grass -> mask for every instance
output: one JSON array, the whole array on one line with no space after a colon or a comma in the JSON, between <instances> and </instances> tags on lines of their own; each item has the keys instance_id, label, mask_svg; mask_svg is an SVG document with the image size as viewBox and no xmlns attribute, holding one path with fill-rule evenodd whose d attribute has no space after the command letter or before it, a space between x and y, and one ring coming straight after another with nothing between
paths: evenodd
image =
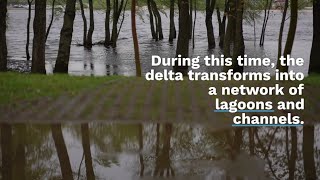
<instances>
[{"instance_id":1,"label":"grass","mask_svg":"<svg viewBox=\"0 0 320 180\"><path fill-rule=\"evenodd\" d=\"M304 83L308 85L320 87L320 74L311 74L311 75L304 79Z\"/></svg>"},{"instance_id":2,"label":"grass","mask_svg":"<svg viewBox=\"0 0 320 180\"><path fill-rule=\"evenodd\" d=\"M94 77L75 76L71 76L64 74L51 75L25 74L9 72L0 73L0 104L8 104L19 101L24 100L31 100L36 99L40 97L55 97L65 93L67 93L71 95L75 95L81 91L87 89L94 88L107 82L113 80L119 79L124 77L118 76Z\"/></svg>"}]
</instances>

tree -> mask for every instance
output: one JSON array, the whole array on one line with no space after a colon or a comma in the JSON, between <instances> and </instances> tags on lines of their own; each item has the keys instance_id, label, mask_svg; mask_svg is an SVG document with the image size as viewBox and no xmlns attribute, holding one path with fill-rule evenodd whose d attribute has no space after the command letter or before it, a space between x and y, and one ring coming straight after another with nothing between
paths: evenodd
<instances>
[{"instance_id":1,"label":"tree","mask_svg":"<svg viewBox=\"0 0 320 180\"><path fill-rule=\"evenodd\" d=\"M46 31L46 0L35 0L35 13L33 25L34 35L33 41L32 60L31 72L34 73L40 73L44 74L46 73L45 66L45 51Z\"/></svg>"},{"instance_id":2,"label":"tree","mask_svg":"<svg viewBox=\"0 0 320 180\"><path fill-rule=\"evenodd\" d=\"M60 33L60 38L58 54L54 70L55 73L67 73L68 71L68 67L70 55L70 49L72 38L73 31L73 27L75 15L75 8L76 0L67 0L66 4L66 8L64 16L64 21L63 26Z\"/></svg>"},{"instance_id":3,"label":"tree","mask_svg":"<svg viewBox=\"0 0 320 180\"><path fill-rule=\"evenodd\" d=\"M266 2L264 12L264 19L262 28L261 33L260 41L259 45L262 46L264 45L264 41L266 29L269 18L270 12L270 10L272 6L273 0L266 0Z\"/></svg>"},{"instance_id":4,"label":"tree","mask_svg":"<svg viewBox=\"0 0 320 180\"><path fill-rule=\"evenodd\" d=\"M173 42L173 39L177 38L176 37L176 30L174 20L174 5L175 1L174 0L170 0L170 23L169 38L169 42Z\"/></svg>"},{"instance_id":5,"label":"tree","mask_svg":"<svg viewBox=\"0 0 320 180\"><path fill-rule=\"evenodd\" d=\"M106 0L106 10L105 25L105 41L104 46L107 47L111 44L110 33L110 27L109 23L110 21L111 5L110 0Z\"/></svg>"},{"instance_id":6,"label":"tree","mask_svg":"<svg viewBox=\"0 0 320 180\"><path fill-rule=\"evenodd\" d=\"M206 0L206 15L205 20L207 31L208 44L208 48L211 49L215 48L215 41L213 28L212 21L212 17L214 9L214 8L216 1L214 0Z\"/></svg>"},{"instance_id":7,"label":"tree","mask_svg":"<svg viewBox=\"0 0 320 180\"><path fill-rule=\"evenodd\" d=\"M136 10L136 1L134 0L132 0L131 11L131 16L132 34L134 46L135 61L136 69L136 75L137 77L141 77L141 66L140 62L139 47L137 34L136 29L136 16L135 18Z\"/></svg>"},{"instance_id":8,"label":"tree","mask_svg":"<svg viewBox=\"0 0 320 180\"><path fill-rule=\"evenodd\" d=\"M289 29L287 37L287 39L284 51L284 57L287 57L287 55L290 55L292 50L293 45L296 31L298 14L298 0L291 0L290 9L290 13L291 15ZM281 66L279 62L278 64L278 68L280 72L288 72L289 67L287 66Z\"/></svg>"},{"instance_id":9,"label":"tree","mask_svg":"<svg viewBox=\"0 0 320 180\"><path fill-rule=\"evenodd\" d=\"M30 59L29 47L30 43L30 29L31 13L31 7L33 0L29 0L27 1L28 3L28 12L27 27L27 35L26 50L26 58L28 62Z\"/></svg>"},{"instance_id":10,"label":"tree","mask_svg":"<svg viewBox=\"0 0 320 180\"><path fill-rule=\"evenodd\" d=\"M320 14L320 1L318 0L313 0L313 40L311 53L310 58L310 64L309 73L314 73L312 72L319 73L320 73L320 59L319 61L320 55Z\"/></svg>"},{"instance_id":11,"label":"tree","mask_svg":"<svg viewBox=\"0 0 320 180\"><path fill-rule=\"evenodd\" d=\"M117 28L118 23L121 13L124 8L124 0L121 0L119 5L119 3L118 0L113 0L113 22L111 38L112 43L112 47L115 48L116 46L117 41L118 37L118 26Z\"/></svg>"},{"instance_id":12,"label":"tree","mask_svg":"<svg viewBox=\"0 0 320 180\"><path fill-rule=\"evenodd\" d=\"M284 26L286 18L287 11L289 3L289 0L285 0L285 4L284 6L282 18L281 22L279 35L278 42L278 59L280 59L282 52L282 40L284 28Z\"/></svg>"},{"instance_id":13,"label":"tree","mask_svg":"<svg viewBox=\"0 0 320 180\"><path fill-rule=\"evenodd\" d=\"M179 5L179 31L177 43L176 53L176 57L182 56L180 57L185 58L189 56L189 29L190 31L189 24L189 1L187 0L180 0ZM180 72L184 75L187 75L188 67L189 66L178 66L176 63L175 66L173 68L175 72Z\"/></svg>"},{"instance_id":14,"label":"tree","mask_svg":"<svg viewBox=\"0 0 320 180\"><path fill-rule=\"evenodd\" d=\"M90 16L90 24L88 33L87 38L87 43L86 41L87 48L92 48L92 37L94 29L94 19L93 4L93 0L89 0L89 4Z\"/></svg>"},{"instance_id":15,"label":"tree","mask_svg":"<svg viewBox=\"0 0 320 180\"><path fill-rule=\"evenodd\" d=\"M163 38L162 26L161 17L157 5L154 0L149 0L147 1L148 5L148 9L150 18L150 24L152 36L156 41L164 39ZM155 22L153 21L154 19L155 21Z\"/></svg>"},{"instance_id":16,"label":"tree","mask_svg":"<svg viewBox=\"0 0 320 180\"><path fill-rule=\"evenodd\" d=\"M83 0L79 0L80 7L82 19L83 21L83 46L86 47L87 45L86 46L87 38L87 20L85 15L84 8Z\"/></svg>"},{"instance_id":17,"label":"tree","mask_svg":"<svg viewBox=\"0 0 320 180\"><path fill-rule=\"evenodd\" d=\"M48 37L53 23L54 17L55 2L57 0L52 0L52 6L51 17L49 25L46 32L46 36L45 40L46 42Z\"/></svg>"},{"instance_id":18,"label":"tree","mask_svg":"<svg viewBox=\"0 0 320 180\"><path fill-rule=\"evenodd\" d=\"M7 0L1 0L0 3L0 43L0 71L6 71L7 69L7 51L6 36L6 32L7 20L6 22L7 14Z\"/></svg>"},{"instance_id":19,"label":"tree","mask_svg":"<svg viewBox=\"0 0 320 180\"><path fill-rule=\"evenodd\" d=\"M220 36L219 44L220 48L223 48L224 46L224 40L226 28L226 20L227 16L226 15L228 12L228 4L227 0L225 0L225 4L224 5L225 7L223 17L221 21L221 19L220 10L218 6L216 10L217 14L218 21L219 27L219 38Z\"/></svg>"}]
</instances>

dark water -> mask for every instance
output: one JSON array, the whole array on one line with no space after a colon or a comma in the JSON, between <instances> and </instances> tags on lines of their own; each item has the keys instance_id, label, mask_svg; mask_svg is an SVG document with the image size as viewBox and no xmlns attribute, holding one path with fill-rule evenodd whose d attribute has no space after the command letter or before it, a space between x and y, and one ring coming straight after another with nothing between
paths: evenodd
<instances>
[{"instance_id":1,"label":"dark water","mask_svg":"<svg viewBox=\"0 0 320 180\"><path fill-rule=\"evenodd\" d=\"M143 179L160 179L169 177L173 179L208 180L241 179L245 180L270 179L288 179L290 172L294 172L294 179L305 179L304 163L308 162L306 168L314 175L320 175L320 126L316 125L293 128L243 128L225 129L216 131L213 125L198 125L161 123L157 124L104 124L91 123L87 124L70 124L56 125L18 124L10 125L1 123L1 162L6 164L2 168L2 179L12 170L14 179L67 179L71 177L75 179L85 179L91 177L98 179L126 180ZM315 171L312 171L311 165L315 165ZM296 159L291 156L296 151ZM307 160L314 159L314 163Z\"/></svg>"},{"instance_id":2,"label":"dark water","mask_svg":"<svg viewBox=\"0 0 320 180\"><path fill-rule=\"evenodd\" d=\"M117 48L114 49L101 46L94 46L91 51L85 50L83 47L75 45L82 42L82 28L83 26L80 12L78 12L75 19L74 30L69 68L69 73L76 75L95 75L99 76L103 75L118 74L130 76L135 74L135 68L134 61L130 19L129 12L126 12L126 17L118 41ZM162 13L164 34L164 41L154 42L151 37L147 10L142 8L139 12L139 17L137 23L142 67L144 73L151 69L151 55L159 55L165 57L174 57L175 53L176 40L172 45L168 43L169 18ZM246 54L252 57L268 57L274 60L277 55L277 43L281 17L281 11L271 11L269 22L267 29L265 46L261 49L258 45L263 18L257 19L256 34L257 47L254 44L254 27L246 23L244 26L244 32L246 48ZM9 10L8 39L8 47L10 68L22 71L28 71L25 60L26 26L27 14L27 10ZM304 10L299 12L298 26L292 55L295 57L300 57L304 58L306 62L304 67L295 67L295 70L307 73L312 40L312 11ZM222 51L218 48L208 51L207 48L206 29L204 21L204 12L198 12L197 19L195 37L195 49L190 49L190 56L199 56L203 57L210 54L220 55ZM58 50L59 36L63 21L62 14L55 20L47 42L46 53L46 68L48 73L52 73ZM104 40L104 12L100 11L95 11L95 29L93 37L93 42ZM198 71L216 71L221 69L202 66ZM217 19L214 14L213 20L215 35L218 35ZM247 69L247 70L262 71L266 71L271 69L265 68ZM287 19L284 40L286 39L287 28L289 21ZM51 15L48 9L48 20ZM164 68L159 67L155 70L160 70ZM178 21L176 16L176 27ZM31 32L31 43L32 41L32 30Z\"/></svg>"}]
</instances>

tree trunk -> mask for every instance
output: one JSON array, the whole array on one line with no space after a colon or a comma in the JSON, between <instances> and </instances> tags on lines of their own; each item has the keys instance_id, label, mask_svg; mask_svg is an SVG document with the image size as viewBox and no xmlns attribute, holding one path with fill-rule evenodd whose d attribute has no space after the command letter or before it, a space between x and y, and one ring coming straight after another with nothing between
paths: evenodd
<instances>
[{"instance_id":1,"label":"tree trunk","mask_svg":"<svg viewBox=\"0 0 320 180\"><path fill-rule=\"evenodd\" d=\"M53 22L54 18L54 14L55 0L53 0L52 3L52 8L51 15L52 13L49 25L46 32L46 36L45 40L46 42L49 35Z\"/></svg>"},{"instance_id":2,"label":"tree trunk","mask_svg":"<svg viewBox=\"0 0 320 180\"><path fill-rule=\"evenodd\" d=\"M320 59L319 61L320 55L320 1L318 0L313 0L313 40L310 58L310 64L309 73L320 73Z\"/></svg>"},{"instance_id":3,"label":"tree trunk","mask_svg":"<svg viewBox=\"0 0 320 180\"><path fill-rule=\"evenodd\" d=\"M59 46L58 55L54 70L55 73L68 73L68 67L70 55L70 50L72 38L73 31L73 27L75 15L75 8L76 0L67 0L66 4L66 8L64 16L64 21L62 29L60 35L60 41Z\"/></svg>"},{"instance_id":4,"label":"tree trunk","mask_svg":"<svg viewBox=\"0 0 320 180\"><path fill-rule=\"evenodd\" d=\"M93 168L92 158L90 146L90 139L89 128L88 124L81 124L82 141L82 145L85 159L86 173L87 180L94 180L95 178L95 176Z\"/></svg>"},{"instance_id":5,"label":"tree trunk","mask_svg":"<svg viewBox=\"0 0 320 180\"><path fill-rule=\"evenodd\" d=\"M0 39L0 71L6 71L7 69L7 51L6 36L6 32L7 24L6 20L7 16L7 0L1 0L0 3Z\"/></svg>"},{"instance_id":6,"label":"tree trunk","mask_svg":"<svg viewBox=\"0 0 320 180\"><path fill-rule=\"evenodd\" d=\"M35 13L33 25L34 33L33 43L32 60L31 72L34 73L40 73L44 74L46 73L45 66L45 48L46 28L46 0L35 0Z\"/></svg>"},{"instance_id":7,"label":"tree trunk","mask_svg":"<svg viewBox=\"0 0 320 180\"><path fill-rule=\"evenodd\" d=\"M291 0L290 8L291 10L291 15L289 29L286 43L284 51L284 57L291 54L292 49L294 41L296 30L297 25L298 11L298 0ZM288 72L289 67L287 66L280 66L279 69L280 72Z\"/></svg>"},{"instance_id":8,"label":"tree trunk","mask_svg":"<svg viewBox=\"0 0 320 180\"><path fill-rule=\"evenodd\" d=\"M235 25L235 18L236 14L235 9L235 0L230 0L228 1L229 7L228 20L225 37L224 38L224 53L225 57L230 57L231 55L231 44L233 41ZM230 68L228 67L224 67L224 71L228 70Z\"/></svg>"},{"instance_id":9,"label":"tree trunk","mask_svg":"<svg viewBox=\"0 0 320 180\"><path fill-rule=\"evenodd\" d=\"M304 125L303 130L303 157L305 176L306 180L312 180L317 179L315 164L314 155L314 132L315 130L314 125Z\"/></svg>"},{"instance_id":10,"label":"tree trunk","mask_svg":"<svg viewBox=\"0 0 320 180\"><path fill-rule=\"evenodd\" d=\"M12 125L6 124L1 124L1 146L2 164L1 172L2 176L2 179L7 180L11 180L13 176L13 153L12 149L13 144L12 131Z\"/></svg>"},{"instance_id":11,"label":"tree trunk","mask_svg":"<svg viewBox=\"0 0 320 180\"><path fill-rule=\"evenodd\" d=\"M153 15L154 17L151 5L151 1L153 0L147 0L147 5L149 13L150 26L152 37L153 39L157 39L157 38L154 25L154 22ZM171 14L171 9L170 12Z\"/></svg>"},{"instance_id":12,"label":"tree trunk","mask_svg":"<svg viewBox=\"0 0 320 180\"><path fill-rule=\"evenodd\" d=\"M284 27L287 13L288 6L289 4L289 0L285 0L285 4L284 6L282 18L280 28L278 42L278 60L280 59L282 52L282 40ZM278 67L279 69L280 65L278 62Z\"/></svg>"},{"instance_id":13,"label":"tree trunk","mask_svg":"<svg viewBox=\"0 0 320 180\"><path fill-rule=\"evenodd\" d=\"M185 58L189 56L189 1L187 0L180 0L179 5L179 31L177 45L176 53L176 57L178 57L180 54L182 58ZM180 72L184 75L187 75L188 70L188 66L179 66L175 64L174 69L175 72Z\"/></svg>"},{"instance_id":14,"label":"tree trunk","mask_svg":"<svg viewBox=\"0 0 320 180\"><path fill-rule=\"evenodd\" d=\"M141 77L142 76L141 69L140 58L139 51L139 47L137 34L136 29L136 16L135 18L136 10L136 0L132 0L131 9L131 19L132 33L134 48L135 59L136 71L136 75L137 77Z\"/></svg>"},{"instance_id":15,"label":"tree trunk","mask_svg":"<svg viewBox=\"0 0 320 180\"><path fill-rule=\"evenodd\" d=\"M107 47L111 44L110 33L110 25L109 27L110 19L111 5L110 0L106 0L106 10L105 25L105 47Z\"/></svg>"},{"instance_id":16,"label":"tree trunk","mask_svg":"<svg viewBox=\"0 0 320 180\"><path fill-rule=\"evenodd\" d=\"M272 2L274 1L270 0L270 1L268 0L266 2L266 4L264 12L264 20L263 24L262 29L260 40L260 41L259 45L261 46L265 45L264 44L265 33L269 17L270 13L270 10L272 6Z\"/></svg>"},{"instance_id":17,"label":"tree trunk","mask_svg":"<svg viewBox=\"0 0 320 180\"><path fill-rule=\"evenodd\" d=\"M60 165L62 175L62 179L70 180L74 179L73 178L72 170L69 157L67 150L67 149L63 136L61 126L61 124L52 124L51 127L52 135L56 149Z\"/></svg>"},{"instance_id":18,"label":"tree trunk","mask_svg":"<svg viewBox=\"0 0 320 180\"><path fill-rule=\"evenodd\" d=\"M26 50L26 60L29 61L30 59L29 47L30 43L30 29L31 13L31 7L33 0L29 0L27 1L28 3L28 12L27 27L27 35Z\"/></svg>"},{"instance_id":19,"label":"tree trunk","mask_svg":"<svg viewBox=\"0 0 320 180\"><path fill-rule=\"evenodd\" d=\"M244 4L244 0L240 0L237 2L236 9L236 15L235 36L233 50L233 68L234 72L243 72L243 66L239 66L236 60L238 56L244 56L244 49L245 49L243 33L243 20Z\"/></svg>"},{"instance_id":20,"label":"tree trunk","mask_svg":"<svg viewBox=\"0 0 320 180\"><path fill-rule=\"evenodd\" d=\"M94 30L94 19L93 4L93 0L89 0L89 4L90 16L90 24L88 33L87 38L87 42L86 44L88 49L92 48L92 37Z\"/></svg>"},{"instance_id":21,"label":"tree trunk","mask_svg":"<svg viewBox=\"0 0 320 180\"><path fill-rule=\"evenodd\" d=\"M227 0L225 0L225 7L223 17L221 22L221 18L219 8L217 8L217 13L219 24L219 35L220 37L219 42L219 47L222 48L224 47L225 34L226 28L226 20L227 16L226 16L228 12L228 4L229 4Z\"/></svg>"},{"instance_id":22,"label":"tree trunk","mask_svg":"<svg viewBox=\"0 0 320 180\"><path fill-rule=\"evenodd\" d=\"M193 26L193 30L192 34L193 32L192 37L192 46L194 50L195 46L195 28L196 24L197 12L197 1L195 0L194 3L194 17Z\"/></svg>"},{"instance_id":23,"label":"tree trunk","mask_svg":"<svg viewBox=\"0 0 320 180\"><path fill-rule=\"evenodd\" d=\"M156 33L158 40L162 40L163 39L162 24L161 20L161 16L158 9L156 4L154 0L151 0L151 6L156 19Z\"/></svg>"},{"instance_id":24,"label":"tree trunk","mask_svg":"<svg viewBox=\"0 0 320 180\"><path fill-rule=\"evenodd\" d=\"M87 21L84 10L83 0L79 0L80 7L82 19L83 21L83 46L85 47L87 46L86 41L87 43Z\"/></svg>"},{"instance_id":25,"label":"tree trunk","mask_svg":"<svg viewBox=\"0 0 320 180\"><path fill-rule=\"evenodd\" d=\"M170 0L170 25L169 38L169 42L173 42L173 39L177 38L176 37L176 32L174 20L174 2L175 2L174 0Z\"/></svg>"},{"instance_id":26,"label":"tree trunk","mask_svg":"<svg viewBox=\"0 0 320 180\"><path fill-rule=\"evenodd\" d=\"M120 14L121 14L124 3L124 0L121 0L120 4L119 6L118 0L114 0L113 3L114 3L113 6L113 25L111 39L112 43L112 47L115 48L116 46L117 41L118 37L118 30L117 25L119 20Z\"/></svg>"},{"instance_id":27,"label":"tree trunk","mask_svg":"<svg viewBox=\"0 0 320 180\"><path fill-rule=\"evenodd\" d=\"M212 22L212 17L214 9L215 4L215 0L206 0L206 15L205 20L207 31L208 44L208 48L211 49L215 48L215 43L214 32Z\"/></svg>"},{"instance_id":28,"label":"tree trunk","mask_svg":"<svg viewBox=\"0 0 320 180\"><path fill-rule=\"evenodd\" d=\"M193 28L192 30L193 24L193 17L192 13L193 9L193 0L189 0L189 17L190 15L189 20L189 24L190 30L189 31L190 35L189 33L189 39L192 39L192 32Z\"/></svg>"}]
</instances>

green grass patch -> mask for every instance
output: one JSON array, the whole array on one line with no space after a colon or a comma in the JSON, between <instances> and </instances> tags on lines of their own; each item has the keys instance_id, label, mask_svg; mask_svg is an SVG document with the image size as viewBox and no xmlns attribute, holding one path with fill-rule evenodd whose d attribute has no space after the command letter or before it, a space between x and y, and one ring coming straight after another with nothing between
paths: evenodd
<instances>
[{"instance_id":1,"label":"green grass patch","mask_svg":"<svg viewBox=\"0 0 320 180\"><path fill-rule=\"evenodd\" d=\"M320 85L320 74L312 74L310 75L306 78L304 79L304 83L308 85L315 86L319 87Z\"/></svg>"},{"instance_id":2,"label":"green grass patch","mask_svg":"<svg viewBox=\"0 0 320 180\"><path fill-rule=\"evenodd\" d=\"M55 97L67 93L71 95L75 95L85 89L94 88L98 86L113 80L119 79L125 77L119 76L91 77L79 76L71 76L64 74L47 75L31 74L24 74L18 73L6 72L4 73L0 73L0 104L8 104L25 100L31 100L36 99L42 97Z\"/></svg>"}]
</instances>

